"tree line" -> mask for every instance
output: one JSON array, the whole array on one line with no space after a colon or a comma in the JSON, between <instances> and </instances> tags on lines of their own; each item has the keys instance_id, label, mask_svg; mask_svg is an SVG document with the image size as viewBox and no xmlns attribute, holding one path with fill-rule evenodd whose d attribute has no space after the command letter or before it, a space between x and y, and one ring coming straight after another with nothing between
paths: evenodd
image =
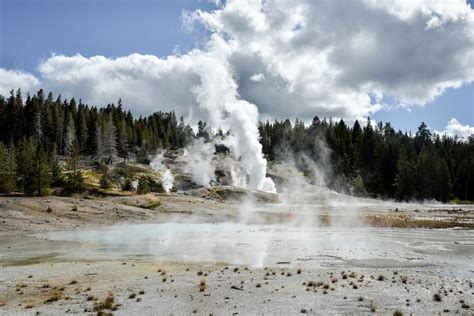
<instances>
[{"instance_id":1,"label":"tree line","mask_svg":"<svg viewBox=\"0 0 474 316\"><path fill-rule=\"evenodd\" d=\"M368 195L399 200L426 199L434 199L445 202L454 198L464 200L474 200L474 135L465 140L432 134L425 123L421 123L414 135L397 131L388 123L379 122L374 127L369 118L363 127L357 120L351 128L342 119L336 122L324 119L320 120L316 115L309 126L298 120L293 124L288 120L260 123L259 128L264 154L268 160L283 160L288 152L295 154L303 153L316 161L329 160L333 173L329 185L335 188L346 187L346 191L355 190L355 194ZM300 168L304 171L305 167L304 163Z\"/></svg>"},{"instance_id":2,"label":"tree line","mask_svg":"<svg viewBox=\"0 0 474 316\"><path fill-rule=\"evenodd\" d=\"M199 121L197 133L181 117L178 121L174 112L157 112L147 117L134 118L130 112L123 110L121 100L101 108L87 105L73 98L63 100L60 95L55 98L51 92L46 96L42 90L31 96L24 97L19 89L6 97L0 96L0 192L19 192L42 195L51 187L61 187L67 192L76 192L82 190L84 181L78 166L81 158L98 165L111 164L119 158L125 161L130 159L146 162L148 155L159 149L176 149L185 147L198 137L209 139L223 136L221 129L214 133L206 123ZM415 135L395 131L389 123L373 126L369 119L363 126L357 120L351 128L342 119L337 122L316 117L308 126L297 119L293 124L288 120L260 123L259 128L264 156L271 161L285 160L286 153L304 154L316 161L327 160L333 171L329 185L358 195L369 195L402 200L419 199L435 199L445 202L454 198L474 201L474 138L470 137L467 141L445 136L433 135L423 122ZM299 168L305 173L309 166L300 163ZM67 172L63 173L61 161L66 161ZM218 146L217 152L227 152ZM103 178L104 187L108 178Z\"/></svg>"}]
</instances>

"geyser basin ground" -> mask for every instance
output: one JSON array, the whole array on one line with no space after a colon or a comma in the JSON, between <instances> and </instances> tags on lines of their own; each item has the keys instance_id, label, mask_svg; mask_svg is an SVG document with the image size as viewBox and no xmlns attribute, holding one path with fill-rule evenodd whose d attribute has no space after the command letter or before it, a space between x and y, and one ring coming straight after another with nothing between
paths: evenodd
<instances>
[{"instance_id":1,"label":"geyser basin ground","mask_svg":"<svg viewBox=\"0 0 474 316\"><path fill-rule=\"evenodd\" d=\"M149 209L139 207L156 201L157 196L111 197L98 199L44 198L0 198L0 270L0 315L29 315L39 312L44 315L93 314L93 305L111 293L120 305L114 315L210 315L296 315L303 311L309 314L368 314L373 312L392 315L396 309L406 314L472 314L474 303L474 273L473 269L474 237L472 227L474 211L472 206L412 205L383 204L378 201L339 204L315 203L283 205L258 205L243 210L235 204L181 195L160 196L160 207ZM432 225L450 223L449 229L393 228L422 223ZM383 227L363 227L365 216L381 218ZM441 301L434 300L432 295L440 293ZM44 212L50 206L53 212Z\"/></svg>"},{"instance_id":2,"label":"geyser basin ground","mask_svg":"<svg viewBox=\"0 0 474 316\"><path fill-rule=\"evenodd\" d=\"M415 267L440 266L451 267L444 272L459 276L473 276L469 270L474 261L474 234L468 230L403 229L356 227L313 227L309 226L293 227L286 225L250 225L238 223L174 223L120 225L93 230L57 231L38 234L35 236L57 241L73 241L85 243L77 249L60 254L51 252L69 259L142 259L146 257L153 260L176 262L207 263L220 262L233 265L247 265L252 267L277 266L288 262L291 266L344 267L399 267L408 266Z\"/></svg>"}]
</instances>

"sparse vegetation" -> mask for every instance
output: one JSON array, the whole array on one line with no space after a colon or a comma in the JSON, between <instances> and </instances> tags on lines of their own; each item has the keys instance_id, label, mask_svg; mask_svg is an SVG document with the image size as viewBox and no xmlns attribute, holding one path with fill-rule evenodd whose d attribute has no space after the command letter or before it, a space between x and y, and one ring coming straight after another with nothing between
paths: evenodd
<instances>
[{"instance_id":1,"label":"sparse vegetation","mask_svg":"<svg viewBox=\"0 0 474 316\"><path fill-rule=\"evenodd\" d=\"M433 300L437 302L438 302L442 301L442 297L440 293L434 293L433 296Z\"/></svg>"},{"instance_id":2,"label":"sparse vegetation","mask_svg":"<svg viewBox=\"0 0 474 316\"><path fill-rule=\"evenodd\" d=\"M93 310L97 312L99 312L103 310L107 310L114 311L118 309L119 305L114 302L114 297L112 293L110 293L101 301L99 301L94 304Z\"/></svg>"},{"instance_id":3,"label":"sparse vegetation","mask_svg":"<svg viewBox=\"0 0 474 316\"><path fill-rule=\"evenodd\" d=\"M199 285L199 290L200 292L204 292L206 288L206 281L203 277L202 279L201 277Z\"/></svg>"}]
</instances>

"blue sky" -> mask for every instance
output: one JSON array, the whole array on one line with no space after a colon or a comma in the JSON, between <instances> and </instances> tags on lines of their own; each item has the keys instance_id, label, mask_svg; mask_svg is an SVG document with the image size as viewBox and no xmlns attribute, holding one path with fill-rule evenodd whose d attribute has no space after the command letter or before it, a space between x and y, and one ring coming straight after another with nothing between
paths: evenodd
<instances>
[{"instance_id":1,"label":"blue sky","mask_svg":"<svg viewBox=\"0 0 474 316\"><path fill-rule=\"evenodd\" d=\"M0 68L21 70L39 76L38 65L54 53L69 56L80 54L86 57L101 55L112 58L129 55L133 53L148 54L165 57L179 51L184 53L201 44L209 33L205 32L203 28L198 28L191 32L182 31L181 15L183 11L193 11L197 9L209 11L216 7L208 1L176 0L153 1L148 0L0 0ZM388 110L381 110L371 115L372 119L392 122L395 128L405 130L415 130L421 121L425 121L433 130L443 130L448 120L454 117L463 124L474 125L474 85L470 83L458 89L448 89L445 93L426 105L407 108L396 108L397 101L391 101L392 108Z\"/></svg>"},{"instance_id":2,"label":"blue sky","mask_svg":"<svg viewBox=\"0 0 474 316\"><path fill-rule=\"evenodd\" d=\"M124 56L133 53L149 54L164 56L172 53L177 45L184 51L192 49L199 40L199 33L186 34L182 29L180 18L183 10L208 9L213 6L209 2L194 0L165 0L159 1L147 0L5 0L0 0L0 21L1 25L0 50L0 67L19 69L33 72L41 59L46 59L53 53L68 55L80 54L86 56L102 55L110 57Z\"/></svg>"}]
</instances>

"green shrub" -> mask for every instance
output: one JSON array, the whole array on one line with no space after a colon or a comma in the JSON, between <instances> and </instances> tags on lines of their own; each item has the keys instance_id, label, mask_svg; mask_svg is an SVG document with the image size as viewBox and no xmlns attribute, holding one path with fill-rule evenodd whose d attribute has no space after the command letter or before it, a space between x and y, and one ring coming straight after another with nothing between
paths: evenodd
<instances>
[{"instance_id":1,"label":"green shrub","mask_svg":"<svg viewBox=\"0 0 474 316\"><path fill-rule=\"evenodd\" d=\"M105 189L109 189L113 186L112 185L110 178L107 173L103 173L99 181L100 187L100 188Z\"/></svg>"},{"instance_id":2,"label":"green shrub","mask_svg":"<svg viewBox=\"0 0 474 316\"><path fill-rule=\"evenodd\" d=\"M128 176L125 180L125 181L121 187L122 190L125 191L131 191L133 190L132 179L129 177Z\"/></svg>"},{"instance_id":3,"label":"green shrub","mask_svg":"<svg viewBox=\"0 0 474 316\"><path fill-rule=\"evenodd\" d=\"M139 181L137 189L137 193L140 194L146 194L150 192L151 190L150 183L148 178L144 176L143 176L139 178Z\"/></svg>"}]
</instances>

